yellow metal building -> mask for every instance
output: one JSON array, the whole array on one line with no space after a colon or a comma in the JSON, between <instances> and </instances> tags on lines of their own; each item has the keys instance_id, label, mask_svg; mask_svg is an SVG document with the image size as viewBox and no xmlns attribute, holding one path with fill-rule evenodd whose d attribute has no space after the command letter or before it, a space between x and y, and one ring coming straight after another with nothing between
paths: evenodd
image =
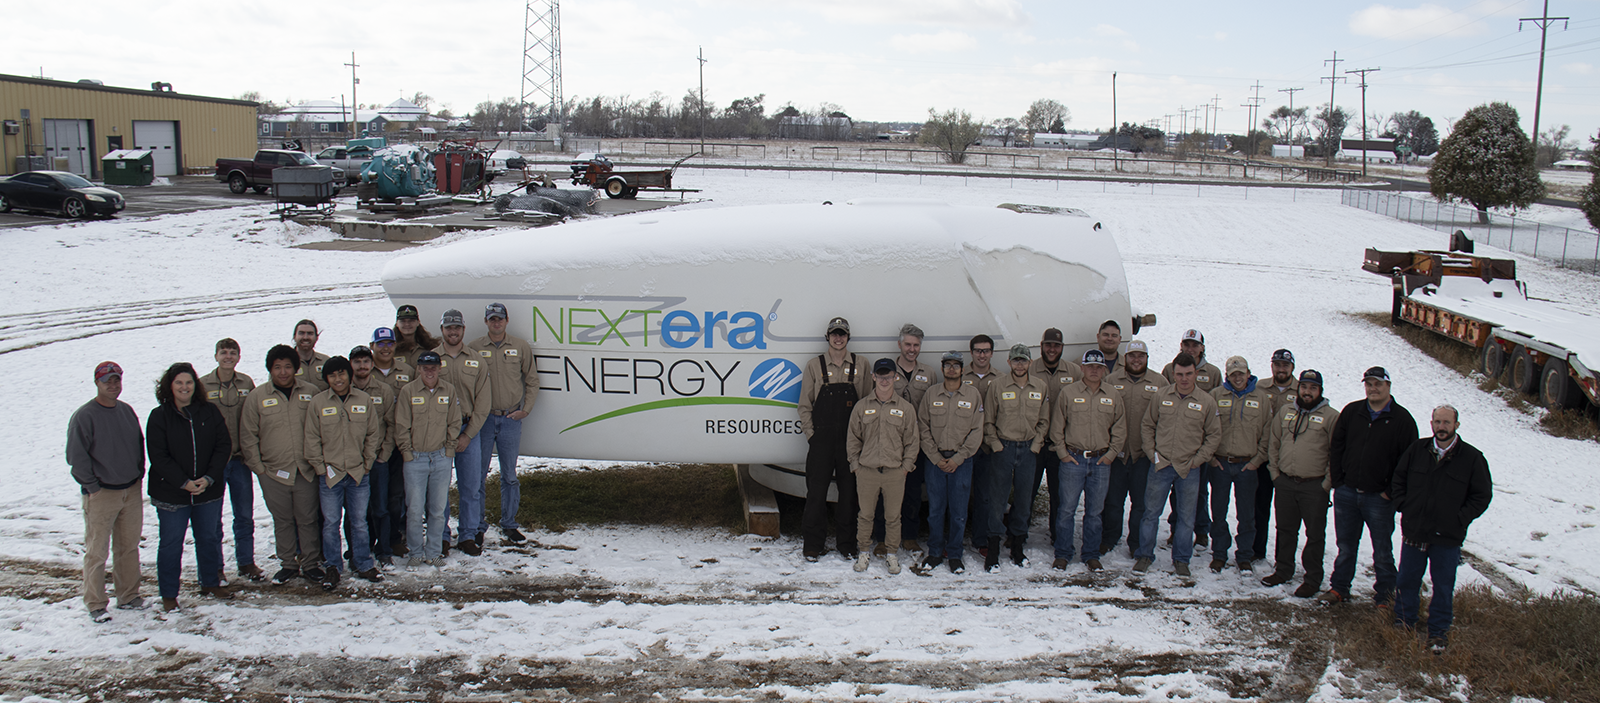
<instances>
[{"instance_id":1,"label":"yellow metal building","mask_svg":"<svg viewBox=\"0 0 1600 703\"><path fill-rule=\"evenodd\" d=\"M149 89L113 87L91 82L73 82L0 74L0 174L42 169L70 171L97 180L101 175L100 156L115 149L150 149L153 153L156 176L210 172L217 157L251 157L257 148L256 102L174 93L168 84L156 83Z\"/></svg>"}]
</instances>

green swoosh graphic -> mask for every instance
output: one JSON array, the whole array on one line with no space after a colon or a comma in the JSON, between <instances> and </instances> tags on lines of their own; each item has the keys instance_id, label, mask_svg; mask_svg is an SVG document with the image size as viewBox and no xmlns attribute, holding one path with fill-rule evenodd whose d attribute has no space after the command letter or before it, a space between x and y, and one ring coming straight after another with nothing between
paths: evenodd
<instances>
[{"instance_id":1,"label":"green swoosh graphic","mask_svg":"<svg viewBox=\"0 0 1600 703\"><path fill-rule=\"evenodd\" d=\"M758 398L720 397L706 397L702 398L684 398L655 401L625 407L587 419L562 430L561 433L586 425L610 419L624 415L672 407L679 407L699 405L752 405L797 408L797 404Z\"/></svg>"}]
</instances>

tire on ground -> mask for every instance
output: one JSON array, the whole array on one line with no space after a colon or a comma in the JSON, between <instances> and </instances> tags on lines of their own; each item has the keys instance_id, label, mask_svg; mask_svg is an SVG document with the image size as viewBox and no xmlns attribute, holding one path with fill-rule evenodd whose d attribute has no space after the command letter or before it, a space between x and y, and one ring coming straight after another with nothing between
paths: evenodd
<instances>
[{"instance_id":1,"label":"tire on ground","mask_svg":"<svg viewBox=\"0 0 1600 703\"><path fill-rule=\"evenodd\" d=\"M1546 363L1540 380L1538 396L1541 404L1552 410L1568 409L1578 407L1584 398L1578 386L1568 373L1567 364L1561 360L1551 359Z\"/></svg>"},{"instance_id":2,"label":"tire on ground","mask_svg":"<svg viewBox=\"0 0 1600 703\"><path fill-rule=\"evenodd\" d=\"M1484 375L1490 378L1499 379L1503 378L1507 363L1507 356L1504 349L1492 338L1484 344L1481 354L1479 368Z\"/></svg>"},{"instance_id":3,"label":"tire on ground","mask_svg":"<svg viewBox=\"0 0 1600 703\"><path fill-rule=\"evenodd\" d=\"M1518 346L1511 354L1509 376L1509 386L1519 393L1533 395L1537 392L1542 369L1541 365L1537 364L1532 354L1526 347Z\"/></svg>"}]
</instances>

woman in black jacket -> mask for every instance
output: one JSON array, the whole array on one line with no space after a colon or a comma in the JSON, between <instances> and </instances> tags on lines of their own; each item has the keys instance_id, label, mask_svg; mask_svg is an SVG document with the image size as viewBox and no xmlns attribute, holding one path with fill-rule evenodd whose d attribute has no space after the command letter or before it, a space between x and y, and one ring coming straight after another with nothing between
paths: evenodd
<instances>
[{"instance_id":1,"label":"woman in black jacket","mask_svg":"<svg viewBox=\"0 0 1600 703\"><path fill-rule=\"evenodd\" d=\"M220 588L218 578L221 568L221 514L224 491L223 471L231 451L231 440L222 413L206 400L206 393L192 365L178 362L165 371L155 392L160 405L149 414L145 433L149 463L148 493L158 514L159 534L157 570L160 595L164 611L176 610L181 576L183 543L191 525L193 530L201 593L225 599L229 594Z\"/></svg>"}]
</instances>

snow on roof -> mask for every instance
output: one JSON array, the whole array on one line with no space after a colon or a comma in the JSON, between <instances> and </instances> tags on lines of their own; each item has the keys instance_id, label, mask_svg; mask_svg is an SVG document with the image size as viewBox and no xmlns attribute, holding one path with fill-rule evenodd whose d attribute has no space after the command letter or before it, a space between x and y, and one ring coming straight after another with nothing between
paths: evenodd
<instances>
[{"instance_id":1,"label":"snow on roof","mask_svg":"<svg viewBox=\"0 0 1600 703\"><path fill-rule=\"evenodd\" d=\"M1487 284L1478 279L1458 276L1445 276L1438 286L1430 285L1413 292L1412 296L1440 308L1499 325L1506 330L1561 346L1579 355L1588 367L1600 366L1600 318L1563 309L1546 302L1528 299L1514 280L1496 279Z\"/></svg>"}]
</instances>

